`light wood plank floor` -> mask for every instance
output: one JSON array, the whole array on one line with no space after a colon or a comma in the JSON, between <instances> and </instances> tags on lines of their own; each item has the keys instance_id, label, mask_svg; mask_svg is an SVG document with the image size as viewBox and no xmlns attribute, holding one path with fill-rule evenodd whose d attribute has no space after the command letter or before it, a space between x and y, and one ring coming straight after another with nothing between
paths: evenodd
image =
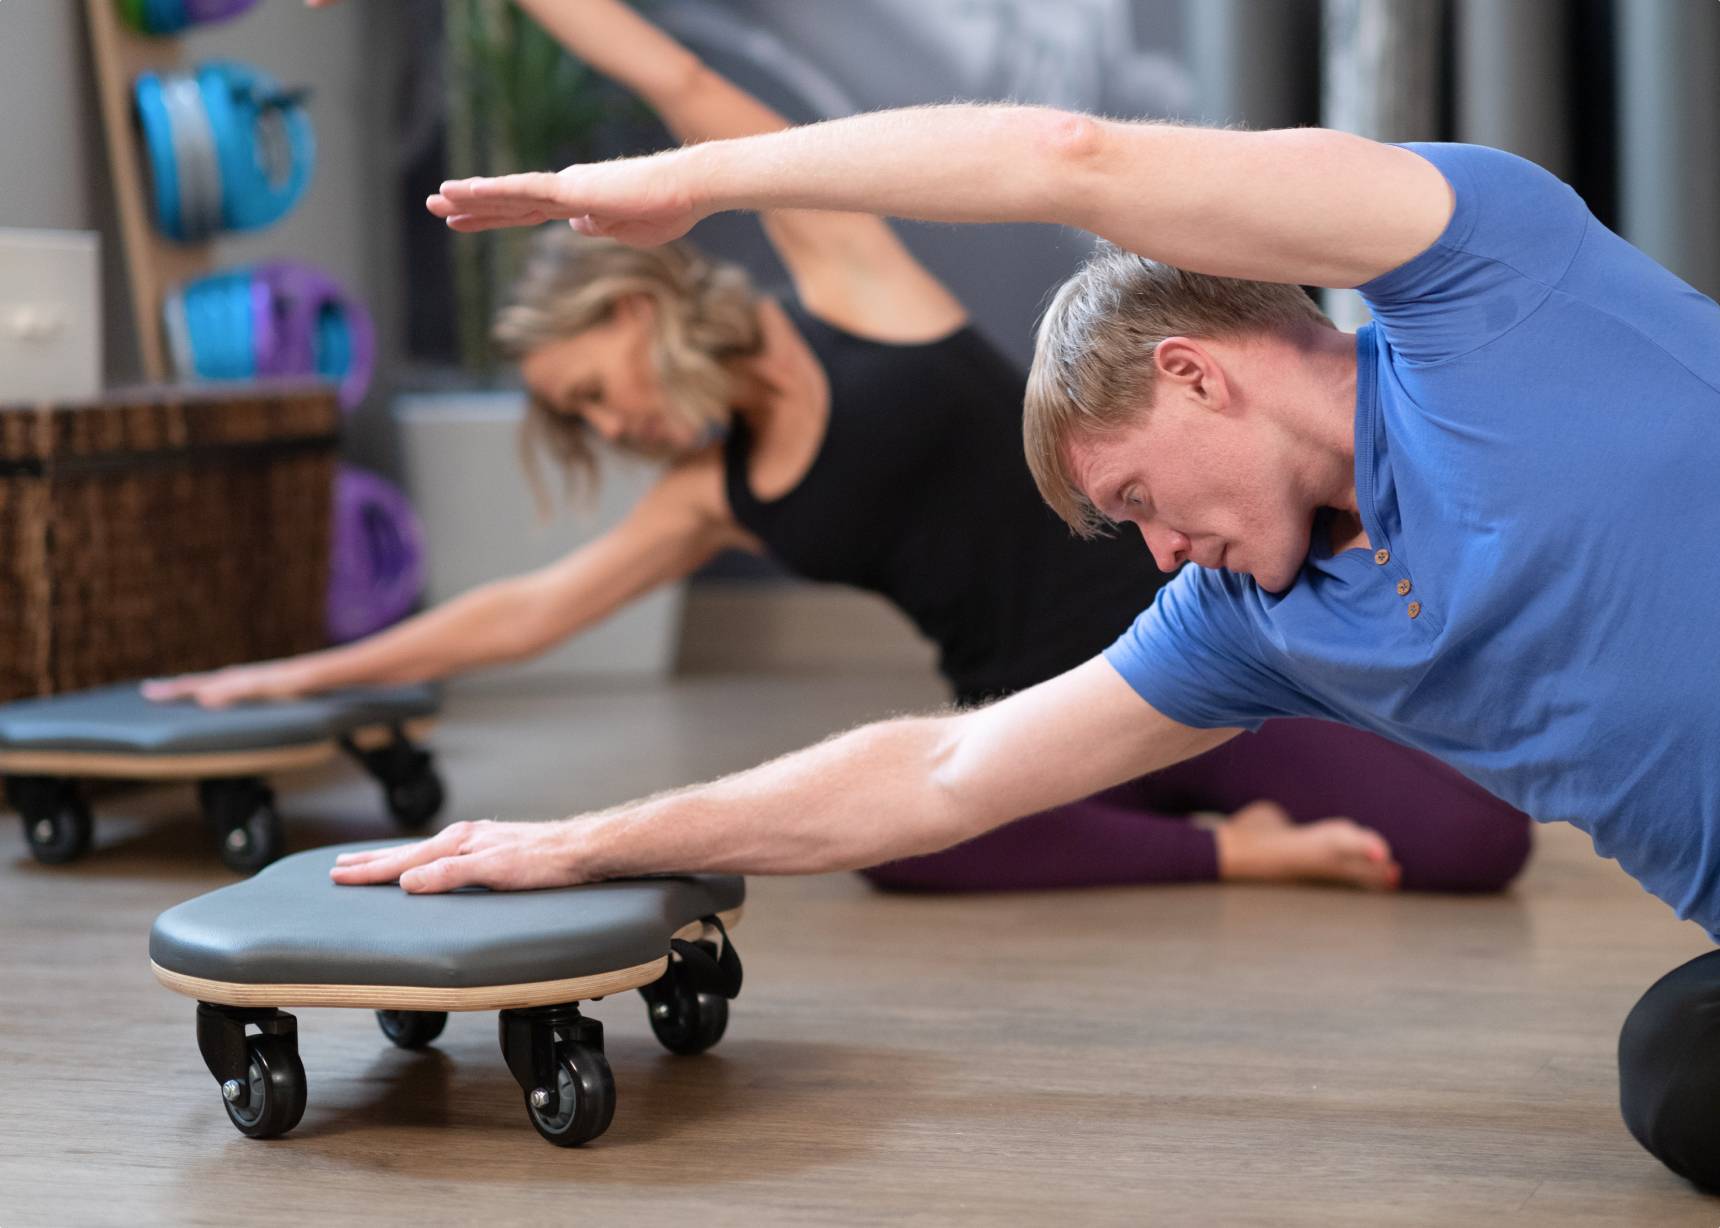
<instances>
[{"instance_id":1,"label":"light wood plank floor","mask_svg":"<svg viewBox=\"0 0 1720 1228\"><path fill-rule=\"evenodd\" d=\"M252 1143L232 1130L195 1049L191 1003L155 986L145 962L146 929L159 909L231 879L205 847L188 789L163 789L104 799L96 854L75 868L35 867L10 819L0 835L0 1225L459 1223L960 1224L1716 1224L1720 1211L1639 1151L1618 1120L1613 1049L1620 1020L1651 979L1708 946L1567 829L1546 829L1527 879L1498 899L1392 898L1331 890L1193 887L971 898L889 898L848 877L755 881L739 943L748 977L724 1043L702 1059L673 1059L654 1044L635 994L600 1004L620 1099L613 1129L586 1151L561 1151L537 1140L498 1055L493 1015L455 1016L435 1049L412 1055L388 1047L367 1012L299 1011L311 1104L299 1130L277 1143ZM454 793L449 816L552 816L734 767L861 718L934 702L937 688L922 677L687 678L669 685L457 696L436 742ZM387 833L374 791L354 773L338 772L281 788L294 847Z\"/></svg>"}]
</instances>

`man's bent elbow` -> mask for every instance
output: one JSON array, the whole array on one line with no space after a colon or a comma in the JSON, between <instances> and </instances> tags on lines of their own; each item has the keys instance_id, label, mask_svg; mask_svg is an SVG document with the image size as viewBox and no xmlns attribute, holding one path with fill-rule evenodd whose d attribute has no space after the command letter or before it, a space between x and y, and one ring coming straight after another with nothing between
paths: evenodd
<instances>
[{"instance_id":1,"label":"man's bent elbow","mask_svg":"<svg viewBox=\"0 0 1720 1228\"><path fill-rule=\"evenodd\" d=\"M1103 140L1102 124L1092 116L1083 113L1048 109L1035 109L1034 114L1037 125L1036 137L1045 154L1062 162L1084 162L1092 160L1099 150Z\"/></svg>"},{"instance_id":2,"label":"man's bent elbow","mask_svg":"<svg viewBox=\"0 0 1720 1228\"><path fill-rule=\"evenodd\" d=\"M1103 153L1107 140L1105 124L1092 116L1081 113L1036 108L1032 114L1030 139L1042 165L1042 173L1034 178L1048 194L1042 206L1045 220L1082 226L1081 218L1074 216L1092 196L1091 179L1103 170Z\"/></svg>"}]
</instances>

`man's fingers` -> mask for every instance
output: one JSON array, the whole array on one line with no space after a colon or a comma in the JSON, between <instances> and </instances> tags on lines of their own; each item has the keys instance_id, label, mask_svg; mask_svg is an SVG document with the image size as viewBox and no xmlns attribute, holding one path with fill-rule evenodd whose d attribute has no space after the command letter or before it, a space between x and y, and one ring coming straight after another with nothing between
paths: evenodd
<instances>
[{"instance_id":1,"label":"man's fingers","mask_svg":"<svg viewBox=\"0 0 1720 1228\"><path fill-rule=\"evenodd\" d=\"M516 215L538 207L535 203L522 204L515 202L491 200L479 201L464 199L456 202L439 193L426 198L426 208L438 217L447 218L461 215L479 217L508 216Z\"/></svg>"},{"instance_id":2,"label":"man's fingers","mask_svg":"<svg viewBox=\"0 0 1720 1228\"><path fill-rule=\"evenodd\" d=\"M440 186L440 194L454 204L470 204L478 207L497 200L530 201L546 204L560 201L566 189L566 180L555 172L525 172L501 176L472 178L446 181Z\"/></svg>"},{"instance_id":3,"label":"man's fingers","mask_svg":"<svg viewBox=\"0 0 1720 1228\"><path fill-rule=\"evenodd\" d=\"M333 881L349 884L388 882L395 880L413 868L457 853L469 830L466 823L457 823L426 840L388 848L341 855L330 872Z\"/></svg>"},{"instance_id":4,"label":"man's fingers","mask_svg":"<svg viewBox=\"0 0 1720 1228\"><path fill-rule=\"evenodd\" d=\"M330 869L330 880L339 885L369 885L393 882L397 876L385 863L376 862L348 865L336 865Z\"/></svg>"},{"instance_id":5,"label":"man's fingers","mask_svg":"<svg viewBox=\"0 0 1720 1228\"><path fill-rule=\"evenodd\" d=\"M541 211L527 214L509 216L471 215L460 214L446 219L450 228L461 233L471 233L503 228L535 227L547 219Z\"/></svg>"},{"instance_id":6,"label":"man's fingers","mask_svg":"<svg viewBox=\"0 0 1720 1228\"><path fill-rule=\"evenodd\" d=\"M335 865L340 866L358 865L369 863L391 855L396 851L394 847L380 849L372 849L338 854Z\"/></svg>"},{"instance_id":7,"label":"man's fingers","mask_svg":"<svg viewBox=\"0 0 1720 1228\"><path fill-rule=\"evenodd\" d=\"M436 216L446 218L458 215L468 215L478 217L519 217L533 212L542 213L546 209L543 202L530 198L503 197L479 199L451 199L439 192L425 198L426 209Z\"/></svg>"},{"instance_id":8,"label":"man's fingers","mask_svg":"<svg viewBox=\"0 0 1720 1228\"><path fill-rule=\"evenodd\" d=\"M445 857L415 868L400 875L400 886L409 893L418 894L447 892L463 886L476 885L487 885L485 873L487 857L483 854L475 853Z\"/></svg>"},{"instance_id":9,"label":"man's fingers","mask_svg":"<svg viewBox=\"0 0 1720 1228\"><path fill-rule=\"evenodd\" d=\"M550 216L534 203L519 204L495 202L481 209L467 203L457 204L440 195L433 195L426 199L426 210L447 222L452 230L467 232L504 227L528 227L540 224Z\"/></svg>"}]
</instances>

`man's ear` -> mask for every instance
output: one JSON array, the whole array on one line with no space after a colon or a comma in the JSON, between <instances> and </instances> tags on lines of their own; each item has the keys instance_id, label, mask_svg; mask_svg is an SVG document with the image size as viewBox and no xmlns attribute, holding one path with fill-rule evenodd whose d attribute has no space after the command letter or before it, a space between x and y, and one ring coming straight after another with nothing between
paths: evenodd
<instances>
[{"instance_id":1,"label":"man's ear","mask_svg":"<svg viewBox=\"0 0 1720 1228\"><path fill-rule=\"evenodd\" d=\"M1163 339L1155 348L1153 356L1158 379L1180 387L1205 408L1221 410L1229 405L1228 387L1222 370L1212 352L1197 341L1182 335Z\"/></svg>"}]
</instances>

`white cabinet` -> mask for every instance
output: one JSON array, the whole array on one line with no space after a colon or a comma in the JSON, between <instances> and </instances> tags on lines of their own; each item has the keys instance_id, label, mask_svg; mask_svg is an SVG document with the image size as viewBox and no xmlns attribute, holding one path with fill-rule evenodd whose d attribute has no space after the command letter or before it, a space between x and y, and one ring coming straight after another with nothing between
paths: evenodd
<instances>
[{"instance_id":1,"label":"white cabinet","mask_svg":"<svg viewBox=\"0 0 1720 1228\"><path fill-rule=\"evenodd\" d=\"M619 456L602 456L602 482L596 499L578 498L549 521L541 520L518 460L517 436L526 401L519 392L470 392L400 396L393 402L401 444L405 485L423 522L429 555L427 602L439 602L486 580L527 571L560 556L612 527L656 479L657 468ZM659 676L672 670L678 645L684 585L676 583L633 603L608 621L535 660L482 677Z\"/></svg>"}]
</instances>

